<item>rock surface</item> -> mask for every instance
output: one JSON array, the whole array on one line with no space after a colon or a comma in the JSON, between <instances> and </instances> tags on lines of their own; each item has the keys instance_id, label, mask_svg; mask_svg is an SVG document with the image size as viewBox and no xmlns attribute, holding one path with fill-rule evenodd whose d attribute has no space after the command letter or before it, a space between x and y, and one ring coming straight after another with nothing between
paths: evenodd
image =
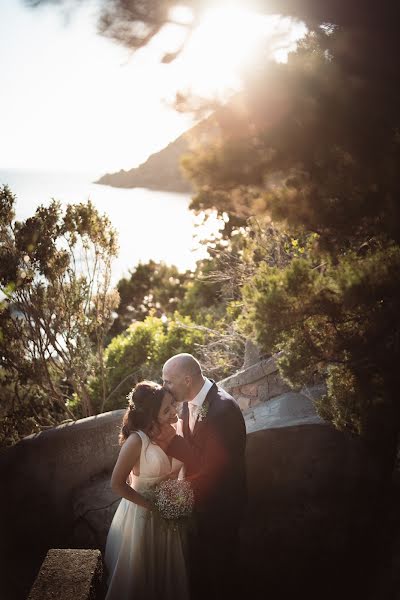
<instances>
[{"instance_id":1,"label":"rock surface","mask_svg":"<svg viewBox=\"0 0 400 600\"><path fill-rule=\"evenodd\" d=\"M33 581L49 548L71 547L69 541L75 517L73 513L72 500L77 489L82 489L96 478L107 473L109 478L119 452L118 436L123 410L117 410L64 425L28 437L12 447L0 452L0 480L7 482L8 493L0 494L0 563L2 570L0 594L1 600L22 600L26 598ZM83 547L89 547L86 542Z\"/></svg>"},{"instance_id":2,"label":"rock surface","mask_svg":"<svg viewBox=\"0 0 400 600\"><path fill-rule=\"evenodd\" d=\"M308 396L304 393L288 392L272 399L265 403L261 403L245 412L246 430L248 434L261 429L277 428L309 424L321 425L325 423L316 413L312 398L322 394L324 389L321 385L308 390Z\"/></svg>"},{"instance_id":3,"label":"rock surface","mask_svg":"<svg viewBox=\"0 0 400 600\"><path fill-rule=\"evenodd\" d=\"M104 550L108 532L112 519L121 499L111 490L110 483L110 474L107 473L95 478L87 484L82 486L75 491L72 502L74 518L71 536L69 544L74 547L98 548Z\"/></svg>"},{"instance_id":4,"label":"rock surface","mask_svg":"<svg viewBox=\"0 0 400 600\"><path fill-rule=\"evenodd\" d=\"M50 549L47 554L27 600L54 600L57 596L57 600L94 600L99 597L102 583L102 560L100 550Z\"/></svg>"},{"instance_id":5,"label":"rock surface","mask_svg":"<svg viewBox=\"0 0 400 600\"><path fill-rule=\"evenodd\" d=\"M260 414L248 429L246 455L249 500L241 534L241 562L246 582L246 597L287 599L304 597L310 600L327 600L369 598L365 593L369 573L373 573L375 551L373 529L379 518L380 492L383 486L382 468L375 456L360 440L338 431L307 413L290 415L293 397L286 395L274 401L275 407L260 407Z\"/></svg>"}]
</instances>

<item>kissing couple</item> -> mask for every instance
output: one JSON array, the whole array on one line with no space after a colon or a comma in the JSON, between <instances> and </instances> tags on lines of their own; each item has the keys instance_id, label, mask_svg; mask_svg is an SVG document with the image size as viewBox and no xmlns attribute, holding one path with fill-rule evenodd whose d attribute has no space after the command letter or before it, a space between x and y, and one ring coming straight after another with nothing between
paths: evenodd
<instances>
[{"instance_id":1,"label":"kissing couple","mask_svg":"<svg viewBox=\"0 0 400 600\"><path fill-rule=\"evenodd\" d=\"M163 386L147 381L139 382L128 396L129 404L123 418L120 436L121 449L111 478L111 487L122 499L115 514L108 534L105 553L105 562L108 572L108 589L106 600L224 600L240 595L239 530L246 500L245 453L246 432L242 413L234 399L203 374L200 363L190 354L178 354L169 359L162 368ZM183 519L165 518L180 511L183 505L191 512L190 517ZM178 420L176 407L180 405L182 418ZM182 491L173 495L173 486ZM173 510L166 513L165 508Z\"/></svg>"}]
</instances>

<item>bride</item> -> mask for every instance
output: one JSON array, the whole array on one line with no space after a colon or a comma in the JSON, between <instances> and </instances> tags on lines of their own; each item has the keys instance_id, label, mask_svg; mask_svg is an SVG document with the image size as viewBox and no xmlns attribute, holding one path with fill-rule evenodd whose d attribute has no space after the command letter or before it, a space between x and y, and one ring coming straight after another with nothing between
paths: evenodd
<instances>
[{"instance_id":1,"label":"bride","mask_svg":"<svg viewBox=\"0 0 400 600\"><path fill-rule=\"evenodd\" d=\"M127 600L143 598L147 600L187 600L189 596L184 550L185 541L183 531L178 527L168 527L156 513L145 493L164 479L177 478L183 463L167 456L162 448L154 443L162 425L178 422L174 399L169 392L156 383L144 381L137 384L129 395L129 406L123 418L119 441L121 448L111 479L111 487L122 499L114 516L107 538L105 553L105 562L108 572L108 591L105 600Z\"/></svg>"}]
</instances>

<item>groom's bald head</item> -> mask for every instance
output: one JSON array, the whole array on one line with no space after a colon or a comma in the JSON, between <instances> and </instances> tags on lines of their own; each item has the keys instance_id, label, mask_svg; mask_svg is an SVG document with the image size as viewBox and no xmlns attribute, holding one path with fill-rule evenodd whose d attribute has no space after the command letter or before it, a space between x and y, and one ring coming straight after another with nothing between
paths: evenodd
<instances>
[{"instance_id":1,"label":"groom's bald head","mask_svg":"<svg viewBox=\"0 0 400 600\"><path fill-rule=\"evenodd\" d=\"M164 368L171 369L179 372L183 375L188 375L193 377L200 376L202 372L201 366L198 360L190 354L186 353L181 353L176 355L175 355L166 361Z\"/></svg>"},{"instance_id":2,"label":"groom's bald head","mask_svg":"<svg viewBox=\"0 0 400 600\"><path fill-rule=\"evenodd\" d=\"M198 360L190 354L186 353L180 353L167 360L163 368L163 379L164 385L174 396L177 401L180 402L194 398L203 385L204 381L201 366Z\"/></svg>"}]
</instances>

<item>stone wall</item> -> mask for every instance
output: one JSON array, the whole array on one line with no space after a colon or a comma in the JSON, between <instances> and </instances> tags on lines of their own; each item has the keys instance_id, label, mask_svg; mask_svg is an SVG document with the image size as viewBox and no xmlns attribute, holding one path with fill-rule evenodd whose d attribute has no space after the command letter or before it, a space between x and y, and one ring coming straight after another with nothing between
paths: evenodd
<instances>
[{"instance_id":1,"label":"stone wall","mask_svg":"<svg viewBox=\"0 0 400 600\"><path fill-rule=\"evenodd\" d=\"M259 358L252 347L243 369L219 384L236 398L244 413L247 435L246 458L249 498L247 509L241 532L241 562L246 585L246 596L255 598L272 597L284 600L303 596L311 600L345 598L368 598L376 573L377 542L387 473L380 458L373 449L357 438L336 430L316 414L313 401L325 392L324 385L315 385L295 393L279 377L275 358Z\"/></svg>"},{"instance_id":2,"label":"stone wall","mask_svg":"<svg viewBox=\"0 0 400 600\"><path fill-rule=\"evenodd\" d=\"M321 422L289 424L286 416L277 419L271 427L256 413L250 420L246 419L248 430L246 457L249 498L246 515L242 529L242 564L250 598L271 597L285 599L304 596L311 600L345 598L368 598L367 591L374 568L376 553L376 532L381 514L381 494L384 488L384 479L380 462L371 450L361 442Z\"/></svg>"},{"instance_id":3,"label":"stone wall","mask_svg":"<svg viewBox=\"0 0 400 600\"><path fill-rule=\"evenodd\" d=\"M257 430L310 424L327 425L316 413L313 400L325 393L325 387L321 385L314 385L299 392L292 391L279 375L277 364L277 356L261 359L255 346L248 341L246 348L245 360L243 369L218 383L236 399L245 417L247 434Z\"/></svg>"},{"instance_id":4,"label":"stone wall","mask_svg":"<svg viewBox=\"0 0 400 600\"><path fill-rule=\"evenodd\" d=\"M255 363L248 366L232 376L227 378L219 383L223 388L234 396L242 410L245 411L291 390L281 379L278 372L275 357L260 360Z\"/></svg>"},{"instance_id":5,"label":"stone wall","mask_svg":"<svg viewBox=\"0 0 400 600\"><path fill-rule=\"evenodd\" d=\"M114 411L57 427L26 438L14 446L0 452L0 477L3 484L0 496L0 556L2 571L0 596L6 600L25 598L34 577L48 549L70 547L71 535L76 525L77 516L74 512L74 498L78 490L91 486L96 480L109 477L118 453L118 428L124 411Z\"/></svg>"}]
</instances>

